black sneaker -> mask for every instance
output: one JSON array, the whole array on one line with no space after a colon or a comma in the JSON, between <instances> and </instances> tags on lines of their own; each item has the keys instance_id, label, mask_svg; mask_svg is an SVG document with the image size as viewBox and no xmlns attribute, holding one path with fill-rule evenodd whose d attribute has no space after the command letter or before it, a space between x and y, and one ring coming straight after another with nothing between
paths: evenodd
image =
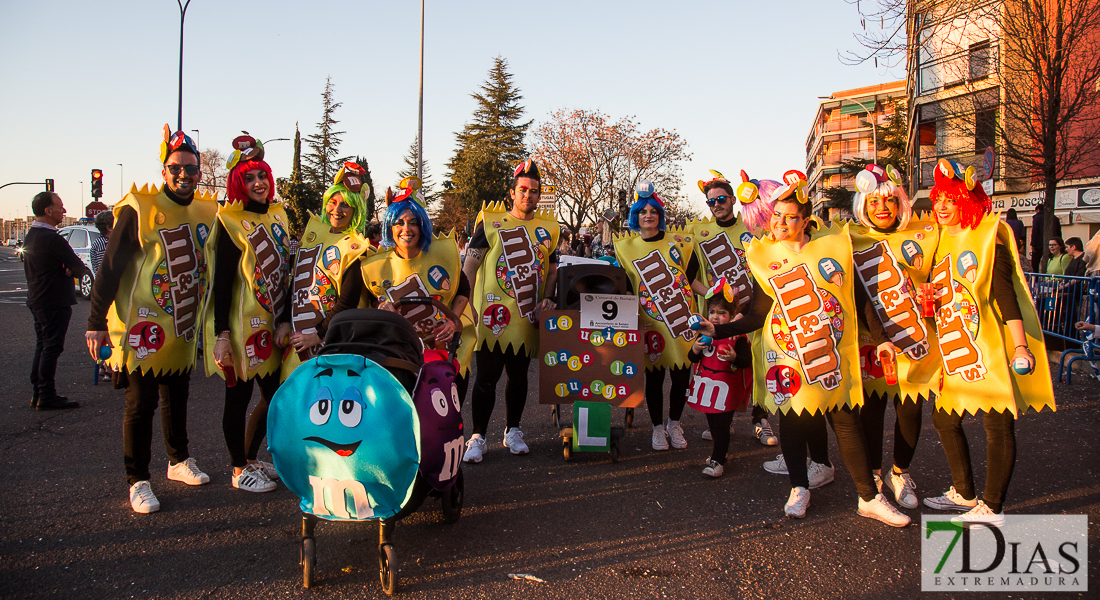
<instances>
[{"instance_id":1,"label":"black sneaker","mask_svg":"<svg viewBox=\"0 0 1100 600\"><path fill-rule=\"evenodd\" d=\"M70 400L66 397L62 396L56 396L50 399L39 399L36 405L36 409L41 411L78 408L80 404L79 402Z\"/></svg>"}]
</instances>

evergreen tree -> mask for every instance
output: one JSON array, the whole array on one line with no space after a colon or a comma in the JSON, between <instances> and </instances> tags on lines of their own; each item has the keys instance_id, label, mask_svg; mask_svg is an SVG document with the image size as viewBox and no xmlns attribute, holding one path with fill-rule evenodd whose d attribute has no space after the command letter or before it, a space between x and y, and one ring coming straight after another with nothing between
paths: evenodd
<instances>
[{"instance_id":1,"label":"evergreen tree","mask_svg":"<svg viewBox=\"0 0 1100 600\"><path fill-rule=\"evenodd\" d=\"M294 141L294 153L292 171L290 177L277 179L277 192L285 201L291 228L292 235L300 236L309 218L309 212L319 213L321 209L321 200L324 188L319 188L311 183L304 180L303 176L300 132L296 122L296 131Z\"/></svg>"},{"instance_id":2,"label":"evergreen tree","mask_svg":"<svg viewBox=\"0 0 1100 600\"><path fill-rule=\"evenodd\" d=\"M399 181L404 178L417 175L418 151L418 144L415 138L410 145L408 153L404 158L406 167L398 173ZM423 171L421 191L422 196L430 208L437 199L434 189L434 184L431 178L428 161L424 159L423 166Z\"/></svg>"},{"instance_id":3,"label":"evergreen tree","mask_svg":"<svg viewBox=\"0 0 1100 600\"><path fill-rule=\"evenodd\" d=\"M357 155L353 161L365 170L364 180L369 187L369 192L364 199L367 212L365 222L369 223L373 219L376 212L376 203L379 196L372 178L369 165L366 158Z\"/></svg>"},{"instance_id":4,"label":"evergreen tree","mask_svg":"<svg viewBox=\"0 0 1100 600\"><path fill-rule=\"evenodd\" d=\"M907 153L908 137L908 126L905 108L899 100L892 101L893 113L888 123L876 128L879 146L878 151L878 163L883 166L892 165L899 171L902 181L902 187L907 189L909 174Z\"/></svg>"},{"instance_id":5,"label":"evergreen tree","mask_svg":"<svg viewBox=\"0 0 1100 600\"><path fill-rule=\"evenodd\" d=\"M520 91L512 82L513 77L507 70L508 63L503 57L497 56L479 92L471 95L478 102L471 121L465 125L463 131L456 134L457 147L454 155L448 164L449 178L459 201L475 213L484 201L507 200L512 168L525 158L525 134L532 121L519 122L524 112Z\"/></svg>"},{"instance_id":6,"label":"evergreen tree","mask_svg":"<svg viewBox=\"0 0 1100 600\"><path fill-rule=\"evenodd\" d=\"M335 130L338 121L334 119L335 110L343 105L339 102L335 102L333 95L333 84L328 76L323 94L323 113L321 121L317 124L318 132L307 137L307 141L310 151L305 157L304 179L315 186L325 189L332 184L334 176L345 161L350 160L350 157L342 157L339 153L341 137L345 132Z\"/></svg>"}]
</instances>

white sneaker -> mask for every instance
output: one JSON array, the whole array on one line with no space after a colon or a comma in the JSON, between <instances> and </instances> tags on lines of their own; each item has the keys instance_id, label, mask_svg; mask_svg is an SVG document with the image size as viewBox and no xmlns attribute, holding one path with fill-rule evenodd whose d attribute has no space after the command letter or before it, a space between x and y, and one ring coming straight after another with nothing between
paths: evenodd
<instances>
[{"instance_id":1,"label":"white sneaker","mask_svg":"<svg viewBox=\"0 0 1100 600\"><path fill-rule=\"evenodd\" d=\"M281 479L273 464L265 461L257 461L252 463L262 470L263 472L270 480L275 481Z\"/></svg>"},{"instance_id":2,"label":"white sneaker","mask_svg":"<svg viewBox=\"0 0 1100 600\"><path fill-rule=\"evenodd\" d=\"M710 441L713 440L713 437L709 429L702 432L701 437L704 440Z\"/></svg>"},{"instance_id":3,"label":"white sneaker","mask_svg":"<svg viewBox=\"0 0 1100 600\"><path fill-rule=\"evenodd\" d=\"M1003 512L999 513L994 513L983 501L979 500L974 508L965 513L952 518L951 521L956 524L967 526L978 523L983 523L999 527L1003 527L1005 523L1005 516Z\"/></svg>"},{"instance_id":4,"label":"white sneaker","mask_svg":"<svg viewBox=\"0 0 1100 600\"><path fill-rule=\"evenodd\" d=\"M654 427L651 440L651 443L653 450L662 451L669 449L669 443L664 424Z\"/></svg>"},{"instance_id":5,"label":"white sneaker","mask_svg":"<svg viewBox=\"0 0 1100 600\"><path fill-rule=\"evenodd\" d=\"M277 485L265 475L263 469L253 464L248 464L239 475L232 475L232 485L236 488L251 492L270 492L276 489Z\"/></svg>"},{"instance_id":6,"label":"white sneaker","mask_svg":"<svg viewBox=\"0 0 1100 600\"><path fill-rule=\"evenodd\" d=\"M788 474L788 468L783 454L777 454L776 460L763 462L763 467L767 472L782 475Z\"/></svg>"},{"instance_id":7,"label":"white sneaker","mask_svg":"<svg viewBox=\"0 0 1100 600\"><path fill-rule=\"evenodd\" d=\"M523 433L519 427L514 427L506 430L504 441L504 447L508 448L512 454L519 455L527 454L530 450L523 440Z\"/></svg>"},{"instance_id":8,"label":"white sneaker","mask_svg":"<svg viewBox=\"0 0 1100 600\"><path fill-rule=\"evenodd\" d=\"M198 468L194 458L192 457L174 465L169 465L167 473L167 479L182 482L188 485L201 485L209 483L210 479L208 475L203 472Z\"/></svg>"},{"instance_id":9,"label":"white sneaker","mask_svg":"<svg viewBox=\"0 0 1100 600\"><path fill-rule=\"evenodd\" d=\"M720 478L724 473L724 466L712 459L708 458L702 474L715 478Z\"/></svg>"},{"instance_id":10,"label":"white sneaker","mask_svg":"<svg viewBox=\"0 0 1100 600\"><path fill-rule=\"evenodd\" d=\"M810 502L810 490L799 486L792 489L788 500L784 509L786 516L792 518L804 518Z\"/></svg>"},{"instance_id":11,"label":"white sneaker","mask_svg":"<svg viewBox=\"0 0 1100 600\"><path fill-rule=\"evenodd\" d=\"M881 493L876 495L873 500L866 502L859 497L857 513L861 516L878 520L894 527L904 527L910 524L910 518L900 512L886 501Z\"/></svg>"},{"instance_id":12,"label":"white sneaker","mask_svg":"<svg viewBox=\"0 0 1100 600\"><path fill-rule=\"evenodd\" d=\"M485 439L479 434L473 434L466 444L467 449L462 460L465 462L479 463L483 460L483 455L487 445Z\"/></svg>"},{"instance_id":13,"label":"white sneaker","mask_svg":"<svg viewBox=\"0 0 1100 600\"><path fill-rule=\"evenodd\" d=\"M909 474L907 473L896 474L891 468L889 479L889 486L893 492L897 503L901 506L908 509L914 509L918 507L919 503L915 492L916 486Z\"/></svg>"},{"instance_id":14,"label":"white sneaker","mask_svg":"<svg viewBox=\"0 0 1100 600\"><path fill-rule=\"evenodd\" d=\"M130 502L133 510L138 513L146 514L159 511L160 507L159 501L151 490L150 481L144 480L133 484L130 488Z\"/></svg>"},{"instance_id":15,"label":"white sneaker","mask_svg":"<svg viewBox=\"0 0 1100 600\"><path fill-rule=\"evenodd\" d=\"M952 486L944 495L937 497L926 497L923 501L924 505L935 510L945 511L949 511L967 512L977 507L978 501L976 498L969 500L964 499Z\"/></svg>"},{"instance_id":16,"label":"white sneaker","mask_svg":"<svg viewBox=\"0 0 1100 600\"><path fill-rule=\"evenodd\" d=\"M754 435L763 445L770 446L775 446L779 444L779 440L774 434L767 419L762 419L759 423L754 425Z\"/></svg>"},{"instance_id":17,"label":"white sneaker","mask_svg":"<svg viewBox=\"0 0 1100 600\"><path fill-rule=\"evenodd\" d=\"M670 440L671 447L678 449L686 449L688 444L682 428L678 421L674 423L670 421L666 428L667 433Z\"/></svg>"},{"instance_id":18,"label":"white sneaker","mask_svg":"<svg viewBox=\"0 0 1100 600\"><path fill-rule=\"evenodd\" d=\"M812 462L808 468L808 474L810 489L816 489L834 481L835 468L820 463Z\"/></svg>"}]
</instances>

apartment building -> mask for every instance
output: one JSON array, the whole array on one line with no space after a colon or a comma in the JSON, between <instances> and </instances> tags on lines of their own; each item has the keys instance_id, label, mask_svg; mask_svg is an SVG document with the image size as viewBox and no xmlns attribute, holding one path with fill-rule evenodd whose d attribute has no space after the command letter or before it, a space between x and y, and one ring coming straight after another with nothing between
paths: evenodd
<instances>
[{"instance_id":1,"label":"apartment building","mask_svg":"<svg viewBox=\"0 0 1100 600\"><path fill-rule=\"evenodd\" d=\"M934 167L942 157L974 168L993 202L994 210L1006 212L1013 207L1030 228L1030 217L1045 197L1034 171L1003 159L1004 140L1000 139L998 131L1019 131L1021 124L1004 123L1006 97L1004 77L1011 71L1003 67L1014 58L1006 55L1001 33L1006 3L1002 0L979 3L965 14L943 14L945 4L933 2L911 2L907 75L910 181L909 195L916 200L926 198L934 183ZM1080 237L1087 240L1100 229L1100 169L1091 169L1084 178L1060 181L1055 201L1056 214L1063 224L1063 237Z\"/></svg>"},{"instance_id":2,"label":"apartment building","mask_svg":"<svg viewBox=\"0 0 1100 600\"><path fill-rule=\"evenodd\" d=\"M907 99L906 80L834 92L827 97L822 97L806 142L806 171L808 182L808 191L815 207L815 213L822 214L823 190L832 187L843 187L854 192L854 175L842 173L841 162L845 160L875 160L878 141L873 125L884 126L892 116L895 99L904 106Z\"/></svg>"}]
</instances>

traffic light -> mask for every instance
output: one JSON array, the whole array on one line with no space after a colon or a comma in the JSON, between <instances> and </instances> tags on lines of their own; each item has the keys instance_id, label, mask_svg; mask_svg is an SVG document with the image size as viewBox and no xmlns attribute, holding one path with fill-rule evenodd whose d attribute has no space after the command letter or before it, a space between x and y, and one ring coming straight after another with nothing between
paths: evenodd
<instances>
[{"instance_id":1,"label":"traffic light","mask_svg":"<svg viewBox=\"0 0 1100 600\"><path fill-rule=\"evenodd\" d=\"M91 169L91 196L96 199L102 198L103 193L103 173L101 169Z\"/></svg>"},{"instance_id":2,"label":"traffic light","mask_svg":"<svg viewBox=\"0 0 1100 600\"><path fill-rule=\"evenodd\" d=\"M45 191L50 192L55 192L54 179L46 179L45 182L45 187L46 187Z\"/></svg>"}]
</instances>

